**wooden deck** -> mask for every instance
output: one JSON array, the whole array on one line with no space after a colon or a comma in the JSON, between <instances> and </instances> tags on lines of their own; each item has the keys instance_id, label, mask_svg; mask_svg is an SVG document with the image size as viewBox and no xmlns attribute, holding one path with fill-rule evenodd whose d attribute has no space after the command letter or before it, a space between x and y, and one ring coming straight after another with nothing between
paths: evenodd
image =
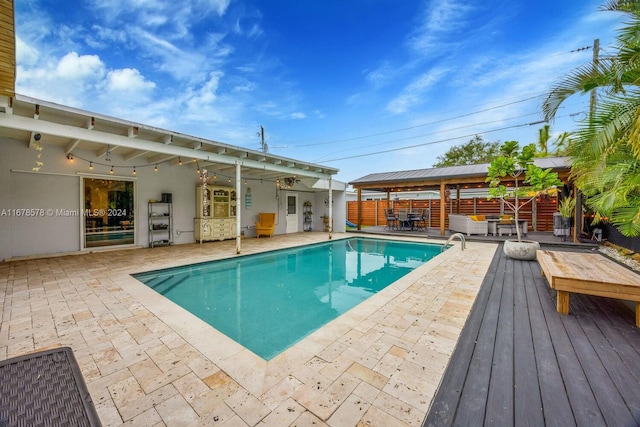
<instances>
[{"instance_id":1,"label":"wooden deck","mask_svg":"<svg viewBox=\"0 0 640 427\"><path fill-rule=\"evenodd\" d=\"M539 264L535 261L518 261L507 259L499 248L492 263L430 409L423 426L475 425L586 426L640 426L640 329L636 328L632 307L618 300L578 294L572 295L570 315L559 314L556 310L556 293L541 275ZM574 248L582 253L589 250Z\"/></svg>"}]
</instances>

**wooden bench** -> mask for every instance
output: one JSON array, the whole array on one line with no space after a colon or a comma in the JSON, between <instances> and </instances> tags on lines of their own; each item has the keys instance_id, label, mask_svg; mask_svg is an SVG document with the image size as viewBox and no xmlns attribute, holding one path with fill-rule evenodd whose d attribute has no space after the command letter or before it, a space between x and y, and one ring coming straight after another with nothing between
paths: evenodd
<instances>
[{"instance_id":1,"label":"wooden bench","mask_svg":"<svg viewBox=\"0 0 640 427\"><path fill-rule=\"evenodd\" d=\"M604 297L632 301L636 302L636 326L640 327L640 275L599 254L591 253L563 252L557 251L537 250L537 260L541 267L542 273L549 283L550 287L557 291L557 311L562 314L569 314L569 296L571 292Z\"/></svg>"}]
</instances>

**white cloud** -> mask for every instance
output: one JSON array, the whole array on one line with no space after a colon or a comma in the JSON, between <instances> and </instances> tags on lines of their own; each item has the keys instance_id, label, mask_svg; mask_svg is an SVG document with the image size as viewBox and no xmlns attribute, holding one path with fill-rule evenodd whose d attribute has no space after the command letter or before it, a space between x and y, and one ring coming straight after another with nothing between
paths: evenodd
<instances>
[{"instance_id":1,"label":"white cloud","mask_svg":"<svg viewBox=\"0 0 640 427\"><path fill-rule=\"evenodd\" d=\"M32 66L36 63L40 56L39 52L36 48L27 44L18 36L16 36L16 59L18 64L22 64Z\"/></svg>"},{"instance_id":2,"label":"white cloud","mask_svg":"<svg viewBox=\"0 0 640 427\"><path fill-rule=\"evenodd\" d=\"M104 75L104 65L97 55L79 55L75 52L71 52L61 58L61 59L57 65L56 70L56 77L62 79L80 81L96 81Z\"/></svg>"},{"instance_id":3,"label":"white cloud","mask_svg":"<svg viewBox=\"0 0 640 427\"><path fill-rule=\"evenodd\" d=\"M136 93L138 96L140 92L145 92L152 89L156 86L154 82L149 81L144 78L137 69L126 68L110 71L107 75L107 89L110 91L114 91Z\"/></svg>"},{"instance_id":4,"label":"white cloud","mask_svg":"<svg viewBox=\"0 0 640 427\"><path fill-rule=\"evenodd\" d=\"M306 114L302 112L295 112L291 114L291 118L296 119L302 119L306 118Z\"/></svg>"},{"instance_id":5,"label":"white cloud","mask_svg":"<svg viewBox=\"0 0 640 427\"><path fill-rule=\"evenodd\" d=\"M412 107L416 106L423 103L423 97L434 85L440 81L447 71L442 68L435 68L419 76L403 90L401 94L390 101L387 105L386 110L395 114L400 114L405 112Z\"/></svg>"},{"instance_id":6,"label":"white cloud","mask_svg":"<svg viewBox=\"0 0 640 427\"><path fill-rule=\"evenodd\" d=\"M442 40L448 35L457 30L465 25L465 18L469 15L473 8L457 0L436 0L428 3L428 7L425 11L421 24L416 29L409 39L409 43L412 49L421 52L426 52L443 49Z\"/></svg>"},{"instance_id":7,"label":"white cloud","mask_svg":"<svg viewBox=\"0 0 640 427\"><path fill-rule=\"evenodd\" d=\"M220 70L215 72L211 72L208 79L201 87L196 90L190 91L190 95L188 95L187 106L190 113L196 115L200 112L202 112L205 107L210 106L216 101L218 88L221 80L224 75Z\"/></svg>"}]
</instances>

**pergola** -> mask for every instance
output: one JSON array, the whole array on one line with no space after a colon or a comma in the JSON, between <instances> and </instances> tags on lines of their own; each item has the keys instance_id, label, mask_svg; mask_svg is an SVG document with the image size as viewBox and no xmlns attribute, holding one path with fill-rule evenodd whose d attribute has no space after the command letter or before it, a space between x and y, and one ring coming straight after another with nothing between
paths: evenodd
<instances>
[{"instance_id":1,"label":"pergola","mask_svg":"<svg viewBox=\"0 0 640 427\"><path fill-rule=\"evenodd\" d=\"M486 181L489 164L472 165L457 166L388 172L373 173L357 179L348 183L357 191L357 225L360 230L362 217L361 212L362 190L386 193L388 203L392 192L424 191L438 191L440 195L440 235L445 236L446 200L447 196L453 188L456 192L456 199L460 201L460 190L465 187L488 188ZM569 180L570 165L568 157L548 157L535 159L534 163L544 169L550 168L558 174L560 179L566 184ZM574 240L578 238L574 227Z\"/></svg>"}]
</instances>

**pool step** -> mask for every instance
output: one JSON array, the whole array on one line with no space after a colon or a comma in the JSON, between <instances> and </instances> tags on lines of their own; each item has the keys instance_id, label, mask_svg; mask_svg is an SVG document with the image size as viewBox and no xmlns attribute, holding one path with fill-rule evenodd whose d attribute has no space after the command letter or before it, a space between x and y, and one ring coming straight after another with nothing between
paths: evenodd
<instances>
[{"instance_id":1,"label":"pool step","mask_svg":"<svg viewBox=\"0 0 640 427\"><path fill-rule=\"evenodd\" d=\"M171 275L167 277L153 279L146 282L146 285L153 289L157 292L164 295L165 294L189 278L189 274L184 274L180 275Z\"/></svg>"}]
</instances>

